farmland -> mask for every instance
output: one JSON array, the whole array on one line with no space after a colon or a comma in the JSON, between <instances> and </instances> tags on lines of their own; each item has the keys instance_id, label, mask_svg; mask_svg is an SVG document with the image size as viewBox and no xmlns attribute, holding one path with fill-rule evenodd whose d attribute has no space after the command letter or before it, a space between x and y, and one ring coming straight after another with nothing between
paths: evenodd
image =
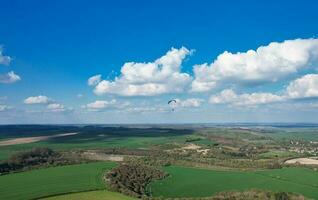
<instances>
[{"instance_id":1,"label":"farmland","mask_svg":"<svg viewBox=\"0 0 318 200\"><path fill-rule=\"evenodd\" d=\"M13 200L14 199L31 199L60 194L93 190L104 189L105 185L101 178L105 170L108 170L115 166L115 163L105 162L99 162L97 163L83 164L41 169L18 173L16 173L0 176L0 195L1 199Z\"/></svg>"},{"instance_id":2,"label":"farmland","mask_svg":"<svg viewBox=\"0 0 318 200\"><path fill-rule=\"evenodd\" d=\"M134 198L123 195L118 193L112 192L105 190L101 190L97 191L82 192L78 193L70 194L56 196L43 199L44 200L89 200L87 199L96 200L134 200Z\"/></svg>"},{"instance_id":3,"label":"farmland","mask_svg":"<svg viewBox=\"0 0 318 200\"><path fill-rule=\"evenodd\" d=\"M288 168L282 169L251 172L231 171L222 171L199 169L172 166L164 169L171 176L163 180L152 183L149 188L154 196L173 197L204 197L211 196L218 192L235 190L242 191L252 188L276 191L284 191L304 194L305 196L313 198L318 197L318 172L311 170L298 168L300 169Z\"/></svg>"},{"instance_id":4,"label":"farmland","mask_svg":"<svg viewBox=\"0 0 318 200\"><path fill-rule=\"evenodd\" d=\"M302 195L309 198L318 199L318 177L317 166L285 162L291 159L316 157L318 152L318 128L291 128L218 126L216 127L187 125L137 126L86 126L22 125L20 126L0 126L0 140L4 145L0 146L0 165L3 173L0 177L0 197L6 199L30 199L39 198L62 199L132 199L138 197L166 197L188 198L210 197L231 191L245 192L255 195L251 189L258 189L263 190L258 194L275 196L275 192L281 192L283 196L290 195L282 192L290 192ZM29 143L14 144L10 141L19 141L29 138L45 138L45 140L33 140ZM63 137L54 137L62 134Z\"/></svg>"},{"instance_id":5,"label":"farmland","mask_svg":"<svg viewBox=\"0 0 318 200\"><path fill-rule=\"evenodd\" d=\"M78 132L78 134L57 138L53 138L45 141L41 141L33 143L13 145L4 146L0 146L0 160L6 159L15 152L24 151L36 147L48 147L53 149L62 150L109 148L128 148L132 149L139 148L145 148L155 144L162 144L175 141L184 141L186 136L193 133L193 131L188 129L175 130L170 128L144 128L140 129L136 128L110 127L88 126L83 128L79 127L57 126L40 126L25 125L21 126L0 126L0 139L3 141L15 138L30 137L50 136L63 133Z\"/></svg>"}]
</instances>

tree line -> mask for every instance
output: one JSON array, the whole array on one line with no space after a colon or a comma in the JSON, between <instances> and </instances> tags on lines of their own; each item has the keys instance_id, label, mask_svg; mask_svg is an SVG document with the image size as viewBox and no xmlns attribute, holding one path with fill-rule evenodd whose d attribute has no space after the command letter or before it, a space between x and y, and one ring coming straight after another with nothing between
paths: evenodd
<instances>
[{"instance_id":1,"label":"tree line","mask_svg":"<svg viewBox=\"0 0 318 200\"><path fill-rule=\"evenodd\" d=\"M255 189L250 189L252 190L242 191L244 192L232 191L222 192L218 193L211 197L187 198L163 198L159 197L155 198L151 198L151 200L303 200L307 199L304 196L296 194L284 192L274 192Z\"/></svg>"},{"instance_id":2,"label":"tree line","mask_svg":"<svg viewBox=\"0 0 318 200\"><path fill-rule=\"evenodd\" d=\"M60 152L53 151L52 149L46 148L34 148L32 149L24 152L20 152L13 155L8 159L0 163L0 175L1 175L12 172L22 171L35 168L49 166L57 166L62 165L73 164L82 162L84 161L80 158L76 156L69 156Z\"/></svg>"}]
</instances>

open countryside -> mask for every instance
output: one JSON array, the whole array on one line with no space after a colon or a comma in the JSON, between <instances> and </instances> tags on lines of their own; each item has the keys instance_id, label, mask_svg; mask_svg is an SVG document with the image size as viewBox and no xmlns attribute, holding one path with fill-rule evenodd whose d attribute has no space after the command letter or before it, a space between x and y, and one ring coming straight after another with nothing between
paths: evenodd
<instances>
[{"instance_id":1,"label":"open countryside","mask_svg":"<svg viewBox=\"0 0 318 200\"><path fill-rule=\"evenodd\" d=\"M204 0L106 0L56 0L52 1L30 0L0 0L0 200L318 200L318 0L279 1L275 0L208 1Z\"/></svg>"},{"instance_id":2,"label":"open countryside","mask_svg":"<svg viewBox=\"0 0 318 200\"><path fill-rule=\"evenodd\" d=\"M109 170L117 164L113 163L106 163L101 162L97 163L94 163L75 165L56 167L41 169L1 176L0 179L0 196L5 199L32 199L50 196L58 194L70 193L94 190L100 190L105 189L105 185L101 178L101 177L106 170Z\"/></svg>"},{"instance_id":3,"label":"open countryside","mask_svg":"<svg viewBox=\"0 0 318 200\"><path fill-rule=\"evenodd\" d=\"M235 126L211 127L176 125L149 127L140 127L70 126L33 126L23 125L19 126L0 126L1 137L5 139L8 132L3 130L8 130L17 138L21 136L13 133L32 129L32 137L45 137L51 135L56 135L56 131L67 132L72 130L78 133L62 137L50 137L44 141L40 141L29 144L18 144L0 147L5 153L1 161L0 196L6 199L33 199L42 198L61 199L65 198L69 199L92 198L95 194L97 199L101 198L112 199L121 198L125 199L142 198L213 198L218 195L237 195L241 192L245 195L271 196L283 195L298 199L315 199L318 194L318 178L317 165L313 163L287 162L296 159L314 159L318 152L314 141L318 141L318 136L308 141L307 134L312 135L318 128L283 128L267 127L261 129L253 126L249 126L243 129ZM298 132L302 134L303 138L297 139L293 136ZM275 137L283 132L285 137ZM28 131L20 137L26 137Z\"/></svg>"},{"instance_id":4,"label":"open countryside","mask_svg":"<svg viewBox=\"0 0 318 200\"><path fill-rule=\"evenodd\" d=\"M269 190L278 192L283 191L298 193L303 194L308 197L313 198L318 197L318 174L315 170L306 169L286 168L274 170L255 171L251 172L241 171L223 171L189 168L177 167L173 166L165 169L171 176L163 180L154 182L149 186L154 196L175 197L203 197L212 196L218 192L235 190L236 191L243 191L251 188Z\"/></svg>"}]
</instances>

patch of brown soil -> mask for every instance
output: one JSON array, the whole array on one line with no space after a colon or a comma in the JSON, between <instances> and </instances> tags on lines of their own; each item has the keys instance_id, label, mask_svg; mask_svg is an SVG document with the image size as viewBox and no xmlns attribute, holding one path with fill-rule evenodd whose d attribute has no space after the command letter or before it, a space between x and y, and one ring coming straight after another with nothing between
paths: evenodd
<instances>
[{"instance_id":1,"label":"patch of brown soil","mask_svg":"<svg viewBox=\"0 0 318 200\"><path fill-rule=\"evenodd\" d=\"M1 141L0 142L0 146L5 146L21 144L32 143L40 141L42 141L54 138L61 137L69 136L79 134L77 133L66 133L62 134L58 134L49 136L45 136L29 137L18 138L12 139Z\"/></svg>"}]
</instances>

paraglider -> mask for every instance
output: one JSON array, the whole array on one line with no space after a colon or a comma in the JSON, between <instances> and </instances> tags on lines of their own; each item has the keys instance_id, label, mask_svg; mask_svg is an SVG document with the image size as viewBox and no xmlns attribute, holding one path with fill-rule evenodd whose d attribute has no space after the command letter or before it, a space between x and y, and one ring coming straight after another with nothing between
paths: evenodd
<instances>
[{"instance_id":1,"label":"paraglider","mask_svg":"<svg viewBox=\"0 0 318 200\"><path fill-rule=\"evenodd\" d=\"M172 111L174 111L177 105L177 100L175 99L170 100L168 101L168 105L171 107Z\"/></svg>"}]
</instances>

